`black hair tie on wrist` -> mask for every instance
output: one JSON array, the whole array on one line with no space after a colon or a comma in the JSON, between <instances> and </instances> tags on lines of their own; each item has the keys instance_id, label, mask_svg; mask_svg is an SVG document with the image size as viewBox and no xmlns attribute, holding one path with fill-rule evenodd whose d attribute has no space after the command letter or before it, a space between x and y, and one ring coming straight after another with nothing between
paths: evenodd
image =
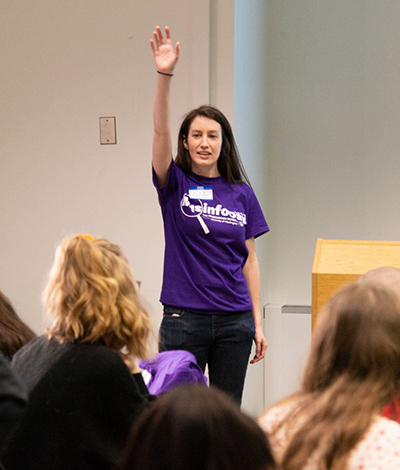
<instances>
[{"instance_id":1,"label":"black hair tie on wrist","mask_svg":"<svg viewBox=\"0 0 400 470\"><path fill-rule=\"evenodd\" d=\"M163 75L172 77L173 75L174 77L174 74L161 72L157 70L157 73Z\"/></svg>"}]
</instances>

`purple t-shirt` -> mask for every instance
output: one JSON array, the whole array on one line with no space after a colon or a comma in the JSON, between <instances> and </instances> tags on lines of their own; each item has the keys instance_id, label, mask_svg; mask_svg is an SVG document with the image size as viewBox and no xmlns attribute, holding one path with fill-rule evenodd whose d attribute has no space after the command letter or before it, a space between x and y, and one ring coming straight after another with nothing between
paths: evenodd
<instances>
[{"instance_id":1,"label":"purple t-shirt","mask_svg":"<svg viewBox=\"0 0 400 470\"><path fill-rule=\"evenodd\" d=\"M246 184L229 184L223 176L208 178L191 173L187 175L172 161L168 172L166 185L162 188L158 186L156 176L153 169L153 182L158 192L164 223L165 247L163 285L160 299L162 303L200 313L217 313L252 310L252 305L246 281L242 271L248 255L245 241L253 237L257 237L269 230L260 206L252 189Z\"/></svg>"}]
</instances>

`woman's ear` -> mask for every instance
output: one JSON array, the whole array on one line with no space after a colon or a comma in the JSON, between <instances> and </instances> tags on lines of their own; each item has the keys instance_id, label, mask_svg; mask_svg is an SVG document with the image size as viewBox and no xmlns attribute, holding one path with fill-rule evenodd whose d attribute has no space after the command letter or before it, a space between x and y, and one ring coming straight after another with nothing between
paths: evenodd
<instances>
[{"instance_id":1,"label":"woman's ear","mask_svg":"<svg viewBox=\"0 0 400 470\"><path fill-rule=\"evenodd\" d=\"M188 147L187 140L186 136L183 136L183 145L186 150L188 150Z\"/></svg>"}]
</instances>

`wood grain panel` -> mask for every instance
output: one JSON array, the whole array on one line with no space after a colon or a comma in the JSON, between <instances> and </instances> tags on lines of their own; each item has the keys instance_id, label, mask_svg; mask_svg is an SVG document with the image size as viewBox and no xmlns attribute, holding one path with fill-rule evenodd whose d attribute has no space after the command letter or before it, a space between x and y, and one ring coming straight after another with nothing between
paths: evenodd
<instances>
[{"instance_id":1,"label":"wood grain panel","mask_svg":"<svg viewBox=\"0 0 400 470\"><path fill-rule=\"evenodd\" d=\"M369 270L377 267L386 266L391 266L400 269L400 242L392 241L371 241L349 240L330 240L319 239L317 240L312 273L312 326L314 329L318 314L323 306L334 293L347 283L356 281L360 276Z\"/></svg>"}]
</instances>

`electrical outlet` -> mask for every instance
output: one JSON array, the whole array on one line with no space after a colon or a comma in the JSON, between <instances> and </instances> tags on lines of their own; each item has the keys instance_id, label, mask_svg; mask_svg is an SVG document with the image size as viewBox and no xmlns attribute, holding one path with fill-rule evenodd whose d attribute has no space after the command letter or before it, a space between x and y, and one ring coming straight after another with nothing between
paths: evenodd
<instances>
[{"instance_id":1,"label":"electrical outlet","mask_svg":"<svg viewBox=\"0 0 400 470\"><path fill-rule=\"evenodd\" d=\"M116 117L100 117L100 144L116 144Z\"/></svg>"}]
</instances>

